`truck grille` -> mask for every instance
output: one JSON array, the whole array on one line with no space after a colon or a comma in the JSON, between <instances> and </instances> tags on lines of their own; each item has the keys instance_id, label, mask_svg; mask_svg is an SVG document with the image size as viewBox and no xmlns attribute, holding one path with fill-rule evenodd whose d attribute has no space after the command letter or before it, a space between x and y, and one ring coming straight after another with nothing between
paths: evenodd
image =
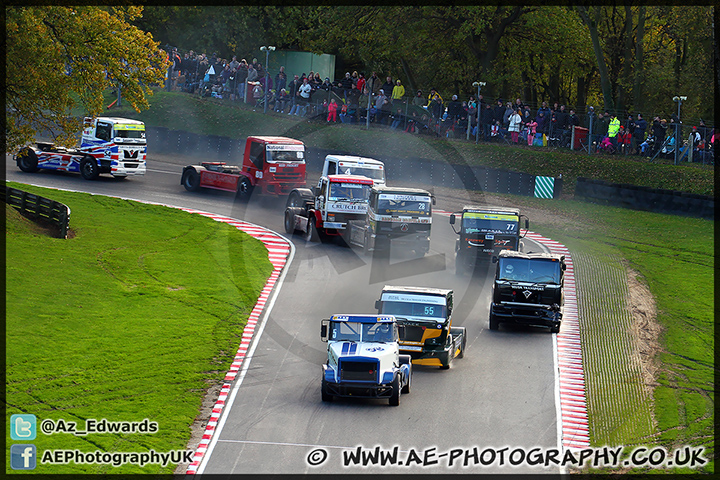
<instances>
[{"instance_id":1,"label":"truck grille","mask_svg":"<svg viewBox=\"0 0 720 480\"><path fill-rule=\"evenodd\" d=\"M403 341L407 341L418 342L422 341L423 335L425 330L423 327L406 325L404 329L404 337L399 340Z\"/></svg>"},{"instance_id":2,"label":"truck grille","mask_svg":"<svg viewBox=\"0 0 720 480\"><path fill-rule=\"evenodd\" d=\"M278 172L273 174L273 178L278 181L303 181L303 173L286 173Z\"/></svg>"},{"instance_id":3,"label":"truck grille","mask_svg":"<svg viewBox=\"0 0 720 480\"><path fill-rule=\"evenodd\" d=\"M367 381L378 382L378 361L346 361L340 360L340 371L342 380L353 381Z\"/></svg>"}]
</instances>

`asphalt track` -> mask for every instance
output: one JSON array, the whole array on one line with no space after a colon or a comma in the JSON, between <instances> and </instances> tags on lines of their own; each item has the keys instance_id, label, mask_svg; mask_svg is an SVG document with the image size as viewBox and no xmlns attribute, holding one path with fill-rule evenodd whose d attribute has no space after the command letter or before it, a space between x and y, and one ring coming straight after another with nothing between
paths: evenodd
<instances>
[{"instance_id":1,"label":"asphalt track","mask_svg":"<svg viewBox=\"0 0 720 480\"><path fill-rule=\"evenodd\" d=\"M392 250L389 260L373 259L337 243L307 243L294 236L295 254L282 281L273 309L265 319L245 376L233 386L235 391L198 473L491 473L558 473L558 466L499 465L499 458L488 466L478 465L473 454L486 449L534 449L559 449L555 364L552 335L544 329L502 327L491 333L487 327L492 272L478 270L473 277L457 277L454 272L454 234L445 216L434 214L430 253L420 260ZM334 313L374 313L373 306L384 284L428 286L454 289L456 297L453 324L467 327L467 353L446 371L433 367L415 366L411 394L402 396L400 407L389 407L386 401L353 399L320 402L320 376L326 345L320 339L320 320ZM55 172L24 173L6 156L6 178L13 181L140 200L206 211L254 223L282 233L283 200L253 199L247 206L236 202L232 194L216 191L186 192L179 182L183 163L151 161L146 176L121 181L104 175L90 183L78 175ZM392 451L397 446L399 465L344 465L344 459L358 448ZM525 251L540 251L542 247L526 238Z\"/></svg>"}]
</instances>

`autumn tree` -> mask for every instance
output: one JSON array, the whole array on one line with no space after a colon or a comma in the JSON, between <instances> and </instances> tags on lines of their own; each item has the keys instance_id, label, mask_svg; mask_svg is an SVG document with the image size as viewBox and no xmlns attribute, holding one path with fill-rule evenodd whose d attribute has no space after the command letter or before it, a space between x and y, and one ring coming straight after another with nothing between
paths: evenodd
<instances>
[{"instance_id":1,"label":"autumn tree","mask_svg":"<svg viewBox=\"0 0 720 480\"><path fill-rule=\"evenodd\" d=\"M167 54L161 50L150 35L129 24L142 15L142 7L94 7L29 6L25 7L7 7L6 12L6 77L4 94L6 101L6 151L10 152L33 140L37 132L48 132L61 144L72 146L81 127L80 121L70 116L71 108L81 106L88 115L98 116L103 110L103 91L112 86L121 88L124 99L138 111L149 107L146 97L152 94L150 86L162 83L167 67Z\"/></svg>"}]
</instances>

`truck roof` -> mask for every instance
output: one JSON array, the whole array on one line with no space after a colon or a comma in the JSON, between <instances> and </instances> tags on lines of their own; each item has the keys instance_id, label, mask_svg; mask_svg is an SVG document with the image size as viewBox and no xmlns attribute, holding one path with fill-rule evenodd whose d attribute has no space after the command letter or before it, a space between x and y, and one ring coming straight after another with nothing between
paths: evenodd
<instances>
[{"instance_id":1,"label":"truck roof","mask_svg":"<svg viewBox=\"0 0 720 480\"><path fill-rule=\"evenodd\" d=\"M356 162L361 162L369 164L373 164L383 166L384 164L383 162L372 158L358 156L346 155L327 155L326 160L329 158L335 159L339 161Z\"/></svg>"},{"instance_id":2,"label":"truck roof","mask_svg":"<svg viewBox=\"0 0 720 480\"><path fill-rule=\"evenodd\" d=\"M499 252L498 256L503 258L508 257L514 258L533 259L540 259L553 260L563 262L565 257L564 255L540 252L534 253L528 253L510 250L503 250Z\"/></svg>"},{"instance_id":3,"label":"truck roof","mask_svg":"<svg viewBox=\"0 0 720 480\"><path fill-rule=\"evenodd\" d=\"M302 141L294 139L288 137L278 136L248 136L248 140L256 140L260 142L268 143L273 144L284 144L305 145Z\"/></svg>"},{"instance_id":4,"label":"truck roof","mask_svg":"<svg viewBox=\"0 0 720 480\"><path fill-rule=\"evenodd\" d=\"M419 195L432 196L432 194L426 190L422 189L415 188L409 187L394 187L383 185L377 185L372 188L380 193L402 194Z\"/></svg>"},{"instance_id":5,"label":"truck roof","mask_svg":"<svg viewBox=\"0 0 720 480\"><path fill-rule=\"evenodd\" d=\"M346 314L333 314L330 319L332 321L347 322L370 323L392 323L396 322L395 316L391 315L368 315Z\"/></svg>"},{"instance_id":6,"label":"truck roof","mask_svg":"<svg viewBox=\"0 0 720 480\"><path fill-rule=\"evenodd\" d=\"M506 214L514 214L519 216L519 209L510 207L488 206L467 206L467 205L463 207L463 212L491 213Z\"/></svg>"},{"instance_id":7,"label":"truck roof","mask_svg":"<svg viewBox=\"0 0 720 480\"><path fill-rule=\"evenodd\" d=\"M127 124L139 124L144 125L144 122L132 119L130 119L119 117L106 117L102 116L104 117L98 117L95 119L99 120L113 123L114 124L120 123Z\"/></svg>"},{"instance_id":8,"label":"truck roof","mask_svg":"<svg viewBox=\"0 0 720 480\"><path fill-rule=\"evenodd\" d=\"M427 287L407 286L393 286L387 285L382 288L382 293L391 292L397 292L410 293L431 295L447 297L453 293L453 290L449 289L444 289Z\"/></svg>"},{"instance_id":9,"label":"truck roof","mask_svg":"<svg viewBox=\"0 0 720 480\"><path fill-rule=\"evenodd\" d=\"M364 184L372 186L373 184L373 180L367 177L359 175L329 175L328 178L330 182L345 183L349 183Z\"/></svg>"}]
</instances>

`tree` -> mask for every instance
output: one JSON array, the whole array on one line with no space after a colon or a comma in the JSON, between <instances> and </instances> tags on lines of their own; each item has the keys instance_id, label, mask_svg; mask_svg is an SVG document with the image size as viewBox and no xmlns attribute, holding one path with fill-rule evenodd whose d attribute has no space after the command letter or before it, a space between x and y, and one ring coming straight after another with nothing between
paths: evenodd
<instances>
[{"instance_id":1,"label":"tree","mask_svg":"<svg viewBox=\"0 0 720 480\"><path fill-rule=\"evenodd\" d=\"M150 107L146 97L152 94L149 86L162 83L168 64L167 55L149 35L128 23L142 15L142 7L109 7L81 6L77 7L33 6L29 7L7 7L6 12L6 80L4 93L6 100L6 151L10 152L33 140L37 132L48 131L59 143L69 146L74 145L81 125L80 120L70 117L70 110L79 105L91 116L96 116L104 110L103 91L112 86L121 88L123 97L138 111Z\"/></svg>"}]
</instances>

